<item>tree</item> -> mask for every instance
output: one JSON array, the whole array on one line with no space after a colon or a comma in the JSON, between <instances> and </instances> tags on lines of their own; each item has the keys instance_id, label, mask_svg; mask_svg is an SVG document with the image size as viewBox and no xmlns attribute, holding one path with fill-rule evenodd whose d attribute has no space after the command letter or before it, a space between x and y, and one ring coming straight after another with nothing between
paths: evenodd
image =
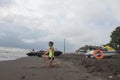
<instances>
[{"instance_id":1,"label":"tree","mask_svg":"<svg viewBox=\"0 0 120 80\"><path fill-rule=\"evenodd\" d=\"M111 33L110 38L111 36L111 40L109 44L110 46L116 49L120 49L120 26L119 26Z\"/></svg>"}]
</instances>

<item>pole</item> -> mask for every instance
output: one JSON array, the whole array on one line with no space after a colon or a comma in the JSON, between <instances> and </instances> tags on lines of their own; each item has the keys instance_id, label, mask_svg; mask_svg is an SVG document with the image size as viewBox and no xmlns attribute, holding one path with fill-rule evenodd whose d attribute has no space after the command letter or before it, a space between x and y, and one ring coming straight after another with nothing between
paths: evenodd
<instances>
[{"instance_id":1,"label":"pole","mask_svg":"<svg viewBox=\"0 0 120 80\"><path fill-rule=\"evenodd\" d=\"M64 41L64 55L65 53L65 46L66 48L65 42L65 38Z\"/></svg>"}]
</instances>

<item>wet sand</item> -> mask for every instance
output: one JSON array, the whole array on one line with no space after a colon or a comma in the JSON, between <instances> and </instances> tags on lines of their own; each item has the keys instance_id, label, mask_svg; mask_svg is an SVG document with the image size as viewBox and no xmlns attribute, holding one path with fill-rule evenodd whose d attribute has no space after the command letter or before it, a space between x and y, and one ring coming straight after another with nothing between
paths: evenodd
<instances>
[{"instance_id":1,"label":"wet sand","mask_svg":"<svg viewBox=\"0 0 120 80\"><path fill-rule=\"evenodd\" d=\"M70 55L62 55L59 57L55 58L55 61L59 61L62 63L58 66L52 67L50 68L45 66L45 68L42 63L42 58L36 57L27 57L15 60L9 61L1 61L0 64L0 80L120 80L120 55L118 55L112 58L107 58L102 60L90 59L86 59L84 56L80 55L68 54Z\"/></svg>"}]
</instances>

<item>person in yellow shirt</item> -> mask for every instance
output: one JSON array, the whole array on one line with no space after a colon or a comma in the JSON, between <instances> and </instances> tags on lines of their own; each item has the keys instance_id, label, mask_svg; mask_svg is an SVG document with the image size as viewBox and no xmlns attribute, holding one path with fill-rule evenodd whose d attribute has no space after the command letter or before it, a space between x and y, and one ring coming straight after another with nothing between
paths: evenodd
<instances>
[{"instance_id":1,"label":"person in yellow shirt","mask_svg":"<svg viewBox=\"0 0 120 80\"><path fill-rule=\"evenodd\" d=\"M51 40L48 45L49 45L49 49L46 51L44 55L42 55L42 57L44 60L44 64L46 64L47 57L49 61L49 64L48 62L49 66L53 66L52 65L54 58L54 51L55 53L53 45L54 45L54 44Z\"/></svg>"}]
</instances>

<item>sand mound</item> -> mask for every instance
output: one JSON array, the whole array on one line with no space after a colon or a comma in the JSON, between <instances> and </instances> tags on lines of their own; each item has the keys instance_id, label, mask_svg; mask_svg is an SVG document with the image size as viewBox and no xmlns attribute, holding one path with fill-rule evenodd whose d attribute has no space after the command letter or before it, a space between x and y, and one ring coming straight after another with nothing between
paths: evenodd
<instances>
[{"instance_id":1,"label":"sand mound","mask_svg":"<svg viewBox=\"0 0 120 80\"><path fill-rule=\"evenodd\" d=\"M74 64L75 65L79 67L82 66L87 70L87 73L91 74L91 76L101 77L103 80L120 80L120 54L114 56L110 58L106 58L99 60L95 59L91 59L85 58L86 57L82 55L78 55L72 54L74 55L64 55L59 58L61 58L65 60L68 60L73 62Z\"/></svg>"}]
</instances>

